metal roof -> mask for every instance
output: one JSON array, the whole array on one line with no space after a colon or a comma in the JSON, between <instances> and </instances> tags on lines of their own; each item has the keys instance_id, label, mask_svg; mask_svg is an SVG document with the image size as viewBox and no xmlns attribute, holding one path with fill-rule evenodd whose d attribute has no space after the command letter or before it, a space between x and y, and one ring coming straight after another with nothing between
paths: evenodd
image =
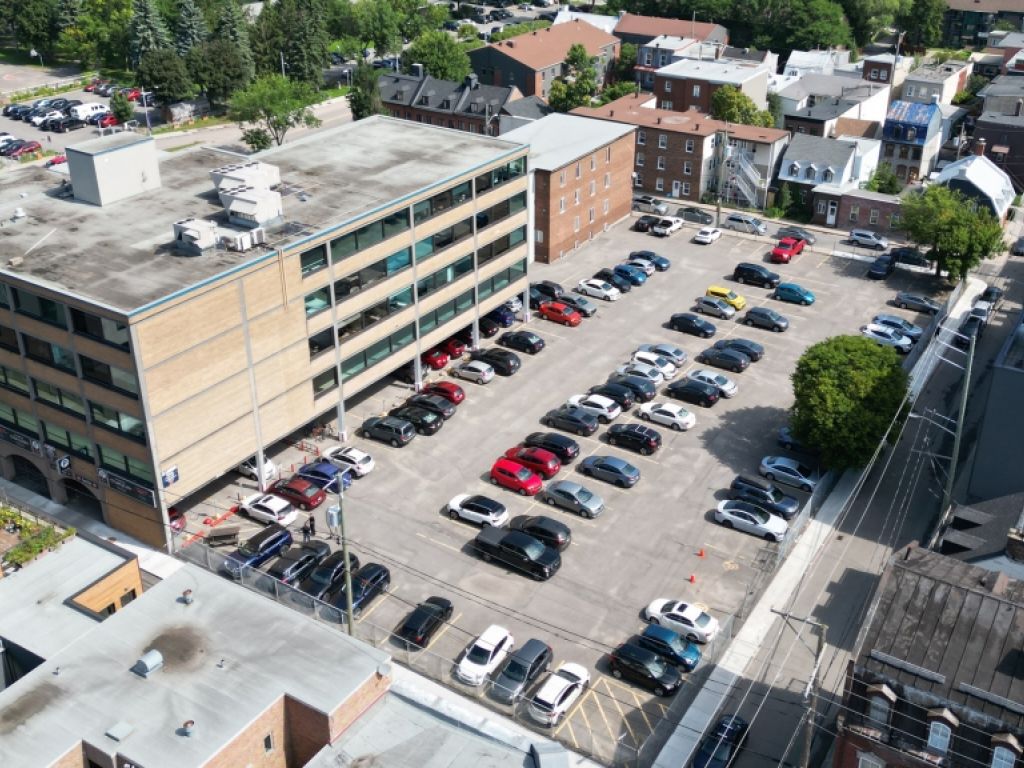
<instances>
[{"instance_id":1,"label":"metal roof","mask_svg":"<svg viewBox=\"0 0 1024 768\"><path fill-rule=\"evenodd\" d=\"M920 103L895 100L890 103L886 117L886 121L891 121L925 127L929 126L933 117L938 110L938 105L931 103Z\"/></svg>"},{"instance_id":2,"label":"metal roof","mask_svg":"<svg viewBox=\"0 0 1024 768\"><path fill-rule=\"evenodd\" d=\"M798 162L803 169L812 164L819 168L830 167L834 169L843 169L857 151L857 144L853 141L846 141L797 133L793 135L785 151L783 158L783 168L793 162Z\"/></svg>"},{"instance_id":3,"label":"metal roof","mask_svg":"<svg viewBox=\"0 0 1024 768\"><path fill-rule=\"evenodd\" d=\"M615 122L559 113L553 113L541 119L515 129L501 136L508 141L530 145L529 164L532 168L551 171L561 168L635 131L633 126Z\"/></svg>"}]
</instances>

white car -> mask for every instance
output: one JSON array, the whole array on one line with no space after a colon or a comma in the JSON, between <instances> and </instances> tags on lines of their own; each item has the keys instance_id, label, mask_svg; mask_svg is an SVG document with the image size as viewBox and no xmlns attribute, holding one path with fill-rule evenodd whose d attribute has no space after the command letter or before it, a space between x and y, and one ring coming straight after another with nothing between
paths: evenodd
<instances>
[{"instance_id":1,"label":"white car","mask_svg":"<svg viewBox=\"0 0 1024 768\"><path fill-rule=\"evenodd\" d=\"M771 514L757 506L747 502L729 499L721 501L718 505L715 514L716 521L728 528L732 528L752 534L770 541L782 542L788 531L788 524L780 517Z\"/></svg>"},{"instance_id":2,"label":"white car","mask_svg":"<svg viewBox=\"0 0 1024 768\"><path fill-rule=\"evenodd\" d=\"M32 117L30 120L31 124L37 127L41 125L46 120L53 118L63 118L64 114L58 110L52 110L46 113Z\"/></svg>"},{"instance_id":3,"label":"white car","mask_svg":"<svg viewBox=\"0 0 1024 768\"><path fill-rule=\"evenodd\" d=\"M351 470L355 476L362 477L370 473L375 468L375 462L369 454L354 447L338 446L324 451L323 458L341 470Z\"/></svg>"},{"instance_id":4,"label":"white car","mask_svg":"<svg viewBox=\"0 0 1024 768\"><path fill-rule=\"evenodd\" d=\"M667 599L656 599L647 606L644 612L644 617L648 622L657 624L673 630L692 642L710 643L720 629L718 621L697 607L684 602Z\"/></svg>"},{"instance_id":5,"label":"white car","mask_svg":"<svg viewBox=\"0 0 1024 768\"><path fill-rule=\"evenodd\" d=\"M622 375L634 375L648 380L657 385L662 383L665 377L662 374L656 367L645 363L631 362L618 367L615 372Z\"/></svg>"},{"instance_id":6,"label":"white car","mask_svg":"<svg viewBox=\"0 0 1024 768\"><path fill-rule=\"evenodd\" d=\"M580 281L575 290L580 294L609 301L616 301L621 297L621 293L618 288L602 280L593 278Z\"/></svg>"},{"instance_id":7,"label":"white car","mask_svg":"<svg viewBox=\"0 0 1024 768\"><path fill-rule=\"evenodd\" d=\"M873 340L883 346L890 346L894 348L899 352L904 354L909 353L913 345L913 341L908 337L893 329L879 324L871 323L859 328L862 335Z\"/></svg>"},{"instance_id":8,"label":"white car","mask_svg":"<svg viewBox=\"0 0 1024 768\"><path fill-rule=\"evenodd\" d=\"M545 726L555 726L586 690L590 683L590 673L586 668L578 664L566 662L560 665L558 669L549 675L531 699L528 709L529 716L536 722Z\"/></svg>"},{"instance_id":9,"label":"white car","mask_svg":"<svg viewBox=\"0 0 1024 768\"><path fill-rule=\"evenodd\" d=\"M457 378L468 380L480 384L486 384L494 378L495 374L494 369L488 364L480 360L472 360L460 364L454 367L451 372L451 375Z\"/></svg>"},{"instance_id":10,"label":"white car","mask_svg":"<svg viewBox=\"0 0 1024 768\"><path fill-rule=\"evenodd\" d=\"M640 419L667 426L677 431L685 431L695 426L696 420L694 414L681 406L670 403L649 402L642 405L639 410Z\"/></svg>"},{"instance_id":11,"label":"white car","mask_svg":"<svg viewBox=\"0 0 1024 768\"><path fill-rule=\"evenodd\" d=\"M281 497L270 494L254 494L243 501L239 508L240 513L253 519L268 523L274 523L284 526L288 526L296 520L298 512L290 503Z\"/></svg>"},{"instance_id":12,"label":"white car","mask_svg":"<svg viewBox=\"0 0 1024 768\"><path fill-rule=\"evenodd\" d=\"M501 503L481 495L460 494L450 500L447 506L449 516L453 519L461 519L484 526L502 527L508 523L509 514L505 506Z\"/></svg>"},{"instance_id":13,"label":"white car","mask_svg":"<svg viewBox=\"0 0 1024 768\"><path fill-rule=\"evenodd\" d=\"M642 258L632 258L623 263L637 268L642 269L647 276L651 276L655 273L656 269L654 264L646 259Z\"/></svg>"},{"instance_id":14,"label":"white car","mask_svg":"<svg viewBox=\"0 0 1024 768\"><path fill-rule=\"evenodd\" d=\"M693 240L694 243L703 244L710 244L718 240L723 235L720 229L712 227L706 227L701 229L694 235Z\"/></svg>"},{"instance_id":15,"label":"white car","mask_svg":"<svg viewBox=\"0 0 1024 768\"><path fill-rule=\"evenodd\" d=\"M718 372L707 369L700 369L692 371L689 375L690 379L702 382L709 385L717 388L722 397L731 398L737 394L738 390L738 386L732 379Z\"/></svg>"},{"instance_id":16,"label":"white car","mask_svg":"<svg viewBox=\"0 0 1024 768\"><path fill-rule=\"evenodd\" d=\"M661 219L651 227L650 232L657 236L666 237L682 229L683 221L677 218L668 217Z\"/></svg>"},{"instance_id":17,"label":"white car","mask_svg":"<svg viewBox=\"0 0 1024 768\"><path fill-rule=\"evenodd\" d=\"M463 682L473 686L481 686L490 674L495 671L514 648L514 638L508 630L498 625L491 625L469 646L456 668L456 676Z\"/></svg>"},{"instance_id":18,"label":"white car","mask_svg":"<svg viewBox=\"0 0 1024 768\"><path fill-rule=\"evenodd\" d=\"M616 402L605 396L593 394L581 394L572 396L567 401L569 405L577 407L594 416L602 423L607 424L619 416L622 412L621 408Z\"/></svg>"},{"instance_id":19,"label":"white car","mask_svg":"<svg viewBox=\"0 0 1024 768\"><path fill-rule=\"evenodd\" d=\"M517 294L506 301L504 305L511 311L517 313L523 310L523 304L521 299Z\"/></svg>"},{"instance_id":20,"label":"white car","mask_svg":"<svg viewBox=\"0 0 1024 768\"><path fill-rule=\"evenodd\" d=\"M646 344L641 345L637 348L637 352L647 352L654 353L668 359L677 369L685 365L688 359L687 353L680 348L670 344L664 343Z\"/></svg>"},{"instance_id":21,"label":"white car","mask_svg":"<svg viewBox=\"0 0 1024 768\"><path fill-rule=\"evenodd\" d=\"M634 353L632 358L632 362L637 363L641 363L653 366L661 373L665 380L673 378L678 372L676 365L668 359L656 353L641 350Z\"/></svg>"}]
</instances>

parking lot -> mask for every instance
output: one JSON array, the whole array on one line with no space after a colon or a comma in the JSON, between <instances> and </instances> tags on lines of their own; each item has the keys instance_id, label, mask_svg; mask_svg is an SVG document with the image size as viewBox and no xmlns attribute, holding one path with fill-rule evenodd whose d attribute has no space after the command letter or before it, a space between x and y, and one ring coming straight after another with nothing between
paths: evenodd
<instances>
[{"instance_id":1,"label":"parking lot","mask_svg":"<svg viewBox=\"0 0 1024 768\"><path fill-rule=\"evenodd\" d=\"M671 702L608 676L606 653L644 628L641 612L653 598L672 598L699 604L724 623L746 601L775 545L715 524L712 512L736 473L755 474L762 455L781 452L774 440L792 400L789 377L803 349L829 336L855 332L878 311L889 311L919 322L924 319L886 305L898 289L928 292L933 278L900 269L886 281L865 280L866 261L809 250L772 270L816 293L815 305L804 307L768 299L769 290L736 284L730 277L737 262L765 262L773 241L727 234L709 247L690 244L693 225L665 240L631 231L627 221L554 265L531 264L531 280L554 280L568 288L637 249L651 249L671 259L673 265L613 303L599 302L598 314L572 329L534 318L529 325L548 345L538 356L522 355L522 370L483 386L461 382L468 397L439 433L398 449L356 437L349 442L374 454L374 473L355 481L345 496L346 533L361 562L383 562L392 572L392 590L360 616L360 635L382 645L413 605L432 594L447 597L456 605L453 619L426 650L412 656L394 646L396 657L474 696L451 677L451 665L475 636L493 623L508 627L519 645L534 636L553 646L555 663L574 661L591 669L592 685L553 733L566 744L608 761L630 762ZM597 520L585 520L488 484L492 461L541 426L540 419L550 409L604 381L641 343L670 342L684 349L691 359L677 378L699 366L692 360L710 342L667 329L668 317L686 310L712 284L728 285L746 297L749 307L770 306L791 320L788 332L774 333L715 318L715 338L744 337L765 345L766 357L735 377L740 392L708 409L686 404L698 421L687 433L656 426L663 439L661 450L649 457L606 445L604 426L591 437L577 437L582 455L556 477L577 480L604 497L607 509ZM479 559L470 549L477 528L448 518L443 510L447 501L459 493L482 493L503 502L512 514L547 514L571 526L574 543L562 554L563 568L548 582L536 582ZM238 522L244 536L261 525L231 517L229 507L254 484L227 478L203 500L190 499L189 527L203 520ZM626 491L580 475L575 467L588 455L620 455L642 471L640 483ZM385 412L408 396L410 388L387 382L347 404L350 435L365 418ZM306 440L299 445L273 448L270 456L286 471L334 442ZM316 513L319 532L325 531L325 504ZM635 408L616 423L636 421ZM785 489L803 501L806 493Z\"/></svg>"}]
</instances>

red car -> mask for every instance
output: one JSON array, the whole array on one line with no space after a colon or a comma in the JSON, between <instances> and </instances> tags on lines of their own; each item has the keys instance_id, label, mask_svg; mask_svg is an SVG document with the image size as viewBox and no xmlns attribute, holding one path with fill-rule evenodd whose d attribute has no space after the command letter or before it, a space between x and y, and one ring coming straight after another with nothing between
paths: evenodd
<instances>
[{"instance_id":1,"label":"red car","mask_svg":"<svg viewBox=\"0 0 1024 768\"><path fill-rule=\"evenodd\" d=\"M186 518L184 514L174 506L168 508L168 517L170 528L175 532L179 533L185 529L186 523Z\"/></svg>"},{"instance_id":2,"label":"red car","mask_svg":"<svg viewBox=\"0 0 1024 768\"><path fill-rule=\"evenodd\" d=\"M449 364L449 356L446 352L439 348L435 348L422 355L421 362L429 367L433 370L440 370Z\"/></svg>"},{"instance_id":3,"label":"red car","mask_svg":"<svg viewBox=\"0 0 1024 768\"><path fill-rule=\"evenodd\" d=\"M501 486L517 492L521 495L536 495L542 489L542 481L540 476L518 462L503 457L496 460L490 472L490 480L492 484Z\"/></svg>"},{"instance_id":4,"label":"red car","mask_svg":"<svg viewBox=\"0 0 1024 768\"><path fill-rule=\"evenodd\" d=\"M545 479L550 479L561 470L561 464L557 457L551 452L541 448L518 445L506 451L504 456L524 466L540 475Z\"/></svg>"},{"instance_id":5,"label":"red car","mask_svg":"<svg viewBox=\"0 0 1024 768\"><path fill-rule=\"evenodd\" d=\"M67 161L66 155L58 155L51 158L46 162L45 167L51 167L66 163Z\"/></svg>"},{"instance_id":6,"label":"red car","mask_svg":"<svg viewBox=\"0 0 1024 768\"><path fill-rule=\"evenodd\" d=\"M465 392L462 387L452 382L443 381L426 385L422 388L421 392L425 394L431 394L440 396L457 405L465 400Z\"/></svg>"},{"instance_id":7,"label":"red car","mask_svg":"<svg viewBox=\"0 0 1024 768\"><path fill-rule=\"evenodd\" d=\"M132 87L121 88L121 93L126 97L128 101L137 101L141 97L142 93L140 89Z\"/></svg>"},{"instance_id":8,"label":"red car","mask_svg":"<svg viewBox=\"0 0 1024 768\"><path fill-rule=\"evenodd\" d=\"M87 92L93 92L98 87L105 84L109 83L109 80L98 78L94 78L90 83L84 86L83 90Z\"/></svg>"},{"instance_id":9,"label":"red car","mask_svg":"<svg viewBox=\"0 0 1024 768\"><path fill-rule=\"evenodd\" d=\"M271 490L273 494L277 495L304 511L316 508L323 503L326 497L324 490L311 482L297 476L294 476L288 480L277 483Z\"/></svg>"},{"instance_id":10,"label":"red car","mask_svg":"<svg viewBox=\"0 0 1024 768\"><path fill-rule=\"evenodd\" d=\"M773 249L771 253L771 263L789 263L795 256L800 254L806 245L806 240L788 237L782 239Z\"/></svg>"},{"instance_id":11,"label":"red car","mask_svg":"<svg viewBox=\"0 0 1024 768\"><path fill-rule=\"evenodd\" d=\"M547 319L568 326L574 327L579 325L582 320L581 315L575 310L567 305L560 302L546 302L539 305L539 313Z\"/></svg>"},{"instance_id":12,"label":"red car","mask_svg":"<svg viewBox=\"0 0 1024 768\"><path fill-rule=\"evenodd\" d=\"M36 141L30 141L18 147L7 156L15 158L30 154L37 151L40 151L42 148L40 143Z\"/></svg>"},{"instance_id":13,"label":"red car","mask_svg":"<svg viewBox=\"0 0 1024 768\"><path fill-rule=\"evenodd\" d=\"M120 124L116 117L112 114L108 114L103 117L98 121L97 125L102 128L114 126Z\"/></svg>"},{"instance_id":14,"label":"red car","mask_svg":"<svg viewBox=\"0 0 1024 768\"><path fill-rule=\"evenodd\" d=\"M465 353L467 348L467 344L458 338L453 336L440 345L439 349L442 349L453 359L462 357Z\"/></svg>"}]
</instances>

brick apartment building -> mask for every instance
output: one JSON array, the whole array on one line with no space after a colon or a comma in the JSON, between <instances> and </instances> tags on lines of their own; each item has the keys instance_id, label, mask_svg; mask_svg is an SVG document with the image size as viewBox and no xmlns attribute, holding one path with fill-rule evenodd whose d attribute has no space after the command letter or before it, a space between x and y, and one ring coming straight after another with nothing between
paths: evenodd
<instances>
[{"instance_id":1,"label":"brick apartment building","mask_svg":"<svg viewBox=\"0 0 1024 768\"><path fill-rule=\"evenodd\" d=\"M637 126L634 184L636 190L682 200L699 201L705 193L717 191L720 155L719 135L728 131L730 149L726 168L721 174L725 187L723 193L726 198L743 205L763 207L768 185L791 134L783 130L740 125L718 121L696 111L682 113L654 108L654 98L649 93L623 97L602 107L576 109L574 114Z\"/></svg>"},{"instance_id":2,"label":"brick apartment building","mask_svg":"<svg viewBox=\"0 0 1024 768\"><path fill-rule=\"evenodd\" d=\"M654 75L654 93L661 109L685 112L694 109L704 113L710 113L713 94L719 88L725 85L731 85L750 97L759 109L765 109L767 105L768 82L771 72L768 66L757 62L721 61L682 59L656 71Z\"/></svg>"},{"instance_id":3,"label":"brick apartment building","mask_svg":"<svg viewBox=\"0 0 1024 768\"><path fill-rule=\"evenodd\" d=\"M505 134L505 140L531 145L528 161L534 181L534 250L537 261L551 263L608 229L609 225L630 214L632 194L631 175L633 169L635 130L633 126L563 114L553 114Z\"/></svg>"},{"instance_id":4,"label":"brick apartment building","mask_svg":"<svg viewBox=\"0 0 1024 768\"><path fill-rule=\"evenodd\" d=\"M728 29L718 24L688 19L681 19L647 16L629 13L621 13L618 22L614 28L614 33L622 42L642 46L662 35L691 39L723 46L728 44Z\"/></svg>"},{"instance_id":5,"label":"brick apartment building","mask_svg":"<svg viewBox=\"0 0 1024 768\"><path fill-rule=\"evenodd\" d=\"M595 58L599 83L603 81L619 54L619 39L583 21L574 20L491 44L469 52L472 69L479 77L481 82L489 85L515 87L525 96L537 95L547 100L552 82L563 74L565 59L572 45L581 43L591 57Z\"/></svg>"},{"instance_id":6,"label":"brick apartment building","mask_svg":"<svg viewBox=\"0 0 1024 768\"><path fill-rule=\"evenodd\" d=\"M461 83L436 79L425 73L421 65L414 63L412 75L387 73L379 78L379 85L382 102L392 117L476 133L494 136L499 133L501 111L509 104L521 98L522 94L514 87L481 85L476 74L471 73Z\"/></svg>"}]
</instances>

